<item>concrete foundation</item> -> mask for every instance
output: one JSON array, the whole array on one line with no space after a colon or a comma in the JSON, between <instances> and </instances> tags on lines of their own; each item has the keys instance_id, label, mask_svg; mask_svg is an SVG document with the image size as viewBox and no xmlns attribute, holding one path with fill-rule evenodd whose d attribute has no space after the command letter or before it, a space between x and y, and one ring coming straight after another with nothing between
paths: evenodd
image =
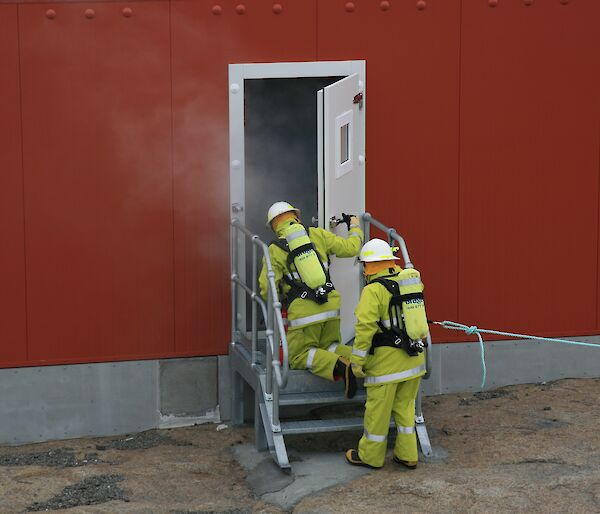
<instances>
[{"instance_id":1,"label":"concrete foundation","mask_svg":"<svg viewBox=\"0 0 600 514\"><path fill-rule=\"evenodd\" d=\"M0 444L17 444L89 436L108 436L157 428L172 427L230 419L230 369L228 356L213 357L8 369L0 370ZM501 341L485 343L487 370L486 390L512 384L541 382L567 378L600 377L600 349L561 344L529 341ZM422 383L425 395L480 390L481 366L479 345L475 343L434 344L432 377ZM600 344L600 336L576 338L577 340Z\"/></svg>"},{"instance_id":2,"label":"concrete foundation","mask_svg":"<svg viewBox=\"0 0 600 514\"><path fill-rule=\"evenodd\" d=\"M0 370L0 444L18 444L90 436L107 436L158 428L220 421L217 390L217 357L198 358L38 367Z\"/></svg>"},{"instance_id":3,"label":"concrete foundation","mask_svg":"<svg viewBox=\"0 0 600 514\"><path fill-rule=\"evenodd\" d=\"M487 377L484 389L493 389L507 385L527 383L546 382L566 378L579 378L600 377L600 347L596 348L555 343L527 340L484 342ZM479 343L453 343L433 345L433 370L430 380L423 380L423 391L425 395L430 395L481 390L482 369ZM600 345L600 336L588 336L569 339Z\"/></svg>"}]
</instances>

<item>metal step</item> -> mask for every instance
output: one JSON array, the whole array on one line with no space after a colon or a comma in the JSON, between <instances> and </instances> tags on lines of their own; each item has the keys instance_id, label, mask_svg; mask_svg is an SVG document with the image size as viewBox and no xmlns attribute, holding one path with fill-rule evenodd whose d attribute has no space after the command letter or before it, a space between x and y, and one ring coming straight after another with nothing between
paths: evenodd
<instances>
[{"instance_id":1,"label":"metal step","mask_svg":"<svg viewBox=\"0 0 600 514\"><path fill-rule=\"evenodd\" d=\"M300 434L345 431L350 430L363 430L363 418L347 418L345 419L315 420L281 422L281 430L284 435L293 434Z\"/></svg>"},{"instance_id":2,"label":"metal step","mask_svg":"<svg viewBox=\"0 0 600 514\"><path fill-rule=\"evenodd\" d=\"M306 405L329 404L348 404L361 403L366 400L366 391L362 389L357 391L355 397L351 399L346 399L344 395L343 391L331 391L300 393L284 393L285 389L281 391L280 400L279 402L280 406L297 406Z\"/></svg>"}]
</instances>

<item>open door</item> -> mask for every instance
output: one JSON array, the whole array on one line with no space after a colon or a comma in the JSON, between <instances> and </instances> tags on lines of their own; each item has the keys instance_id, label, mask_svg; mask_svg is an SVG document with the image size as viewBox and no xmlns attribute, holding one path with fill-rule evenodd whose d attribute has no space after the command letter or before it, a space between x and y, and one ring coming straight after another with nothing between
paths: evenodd
<instances>
[{"instance_id":1,"label":"open door","mask_svg":"<svg viewBox=\"0 0 600 514\"><path fill-rule=\"evenodd\" d=\"M363 124L364 114L361 110L363 105L362 94L358 74L353 74L317 92L317 130L319 209L319 226L345 237L348 233L345 225L335 226L331 224L332 218L340 217L342 212L360 215L365 209L364 150ZM339 259L332 257L331 278L336 288L342 296L342 342L346 342L354 336L354 310L358 302L360 293L360 266L357 259Z\"/></svg>"}]
</instances>

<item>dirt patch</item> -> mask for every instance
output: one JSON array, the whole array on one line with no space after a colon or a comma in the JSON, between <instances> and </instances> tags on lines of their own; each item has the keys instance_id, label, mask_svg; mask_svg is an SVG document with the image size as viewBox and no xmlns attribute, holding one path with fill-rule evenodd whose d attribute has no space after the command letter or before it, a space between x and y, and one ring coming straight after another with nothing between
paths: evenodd
<instances>
[{"instance_id":1,"label":"dirt patch","mask_svg":"<svg viewBox=\"0 0 600 514\"><path fill-rule=\"evenodd\" d=\"M470 397L463 397L459 399L459 405L464 406L472 405L474 403L478 401L494 399L510 397L509 398L517 399L519 398L505 388L489 391L485 391L473 393Z\"/></svg>"},{"instance_id":2,"label":"dirt patch","mask_svg":"<svg viewBox=\"0 0 600 514\"><path fill-rule=\"evenodd\" d=\"M27 507L27 511L32 512L65 509L86 505L93 505L105 503L115 500L129 501L126 496L124 491L119 487L118 483L124 480L124 476L112 474L113 475L104 475L92 476L72 485L65 487L59 494L44 502L36 502Z\"/></svg>"},{"instance_id":3,"label":"dirt patch","mask_svg":"<svg viewBox=\"0 0 600 514\"><path fill-rule=\"evenodd\" d=\"M0 455L0 466L40 466L61 467L63 468L84 466L101 462L98 457L98 453L87 453L80 458L72 449L64 448L59 448L37 453L24 453L20 452L8 453Z\"/></svg>"}]
</instances>

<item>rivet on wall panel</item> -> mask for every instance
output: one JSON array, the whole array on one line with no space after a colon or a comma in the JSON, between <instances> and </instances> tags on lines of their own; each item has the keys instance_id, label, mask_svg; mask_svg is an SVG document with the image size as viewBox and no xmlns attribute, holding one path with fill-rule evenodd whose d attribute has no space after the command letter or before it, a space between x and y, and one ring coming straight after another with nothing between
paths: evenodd
<instances>
[{"instance_id":1,"label":"rivet on wall panel","mask_svg":"<svg viewBox=\"0 0 600 514\"><path fill-rule=\"evenodd\" d=\"M222 11L222 7L219 5L214 5L211 10L213 15L221 15Z\"/></svg>"},{"instance_id":2,"label":"rivet on wall panel","mask_svg":"<svg viewBox=\"0 0 600 514\"><path fill-rule=\"evenodd\" d=\"M490 7L496 7L498 4L498 0L489 0L488 2Z\"/></svg>"},{"instance_id":3,"label":"rivet on wall panel","mask_svg":"<svg viewBox=\"0 0 600 514\"><path fill-rule=\"evenodd\" d=\"M523 0L525 5L527 6L531 6L532 5L534 0Z\"/></svg>"},{"instance_id":4,"label":"rivet on wall panel","mask_svg":"<svg viewBox=\"0 0 600 514\"><path fill-rule=\"evenodd\" d=\"M231 93L235 94L240 91L240 87L237 83L233 83L232 85L231 83L230 89Z\"/></svg>"},{"instance_id":5,"label":"rivet on wall panel","mask_svg":"<svg viewBox=\"0 0 600 514\"><path fill-rule=\"evenodd\" d=\"M345 4L345 8L346 12L350 13L354 12L355 8L355 4L352 2L348 2Z\"/></svg>"},{"instance_id":6,"label":"rivet on wall panel","mask_svg":"<svg viewBox=\"0 0 600 514\"><path fill-rule=\"evenodd\" d=\"M281 4L274 4L272 8L273 13L276 14L280 14L283 10L283 8Z\"/></svg>"},{"instance_id":7,"label":"rivet on wall panel","mask_svg":"<svg viewBox=\"0 0 600 514\"><path fill-rule=\"evenodd\" d=\"M380 8L382 11L386 11L390 9L390 2L386 0L380 2Z\"/></svg>"},{"instance_id":8,"label":"rivet on wall panel","mask_svg":"<svg viewBox=\"0 0 600 514\"><path fill-rule=\"evenodd\" d=\"M84 13L85 17L89 19L90 19L94 18L96 13L95 12L93 9L86 9Z\"/></svg>"},{"instance_id":9,"label":"rivet on wall panel","mask_svg":"<svg viewBox=\"0 0 600 514\"><path fill-rule=\"evenodd\" d=\"M569 0L560 0L560 3L563 5L567 5L569 2Z\"/></svg>"},{"instance_id":10,"label":"rivet on wall panel","mask_svg":"<svg viewBox=\"0 0 600 514\"><path fill-rule=\"evenodd\" d=\"M418 10L424 10L426 6L426 4L425 0L418 0L416 6Z\"/></svg>"},{"instance_id":11,"label":"rivet on wall panel","mask_svg":"<svg viewBox=\"0 0 600 514\"><path fill-rule=\"evenodd\" d=\"M53 19L55 18L57 14L55 10L52 9L48 9L46 12L46 17L49 19Z\"/></svg>"},{"instance_id":12,"label":"rivet on wall panel","mask_svg":"<svg viewBox=\"0 0 600 514\"><path fill-rule=\"evenodd\" d=\"M123 16L128 18L132 16L133 12L133 11L131 8L127 7L122 10L122 12Z\"/></svg>"},{"instance_id":13,"label":"rivet on wall panel","mask_svg":"<svg viewBox=\"0 0 600 514\"><path fill-rule=\"evenodd\" d=\"M235 9L237 14L241 15L245 13L246 12L246 8L245 5L241 4L238 4Z\"/></svg>"}]
</instances>

